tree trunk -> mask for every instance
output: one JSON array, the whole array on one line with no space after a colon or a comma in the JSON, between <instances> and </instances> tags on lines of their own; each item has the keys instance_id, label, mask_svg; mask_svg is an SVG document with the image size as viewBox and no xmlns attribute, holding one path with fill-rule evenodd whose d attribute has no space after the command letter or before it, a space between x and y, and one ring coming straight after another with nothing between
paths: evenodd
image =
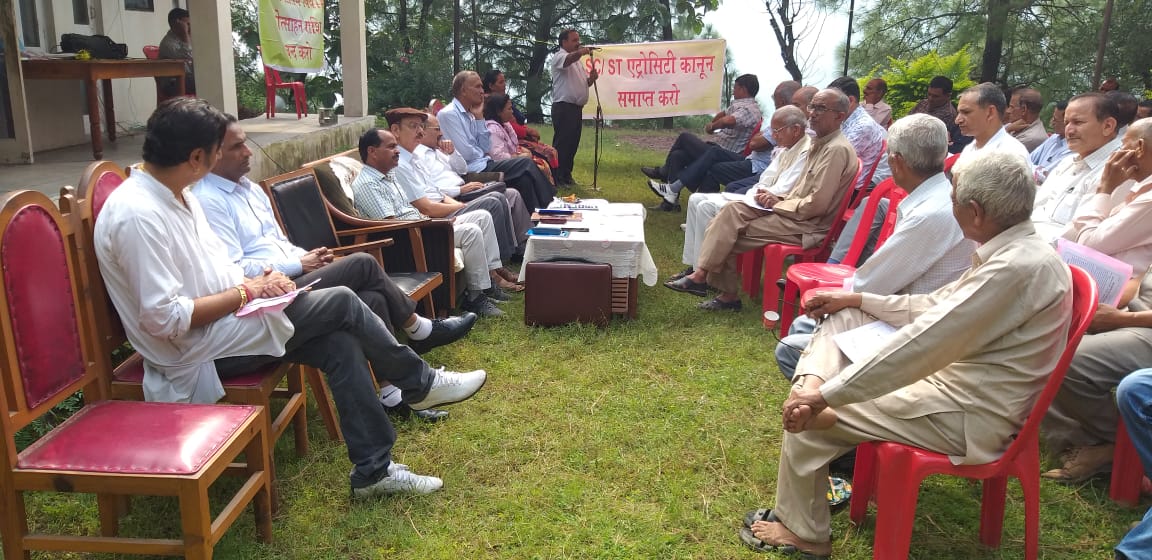
<instances>
[{"instance_id":1,"label":"tree trunk","mask_svg":"<svg viewBox=\"0 0 1152 560\"><path fill-rule=\"evenodd\" d=\"M795 56L796 39L793 29L793 19L795 14L791 9L791 0L778 0L778 5L774 7L773 0L766 0L765 4L769 12L771 26L781 50L781 56L786 68L793 80L803 83L803 76Z\"/></svg>"},{"instance_id":2,"label":"tree trunk","mask_svg":"<svg viewBox=\"0 0 1152 560\"><path fill-rule=\"evenodd\" d=\"M408 5L407 0L400 0L398 3L398 24L397 22L398 31L402 38L402 42L405 56L409 55L411 48L411 40L408 25Z\"/></svg>"},{"instance_id":3,"label":"tree trunk","mask_svg":"<svg viewBox=\"0 0 1152 560\"><path fill-rule=\"evenodd\" d=\"M530 122L543 122L544 118L541 101L549 86L545 78L546 73L545 68L554 41L552 31L555 14L555 4L551 2L541 2L539 17L534 34L534 43L532 47L526 78L526 97L525 101L526 117Z\"/></svg>"},{"instance_id":4,"label":"tree trunk","mask_svg":"<svg viewBox=\"0 0 1152 560\"><path fill-rule=\"evenodd\" d=\"M986 27L986 33L979 82L996 82L999 76L1000 63L1003 55L1004 39L1010 11L1010 0L988 0L988 15Z\"/></svg>"}]
</instances>

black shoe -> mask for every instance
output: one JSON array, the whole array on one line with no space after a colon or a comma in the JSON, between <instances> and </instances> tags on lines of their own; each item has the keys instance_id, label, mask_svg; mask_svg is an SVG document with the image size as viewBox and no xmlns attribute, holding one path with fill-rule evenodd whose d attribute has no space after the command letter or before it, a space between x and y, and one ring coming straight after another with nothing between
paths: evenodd
<instances>
[{"instance_id":1,"label":"black shoe","mask_svg":"<svg viewBox=\"0 0 1152 560\"><path fill-rule=\"evenodd\" d=\"M643 174L649 178L661 181L665 180L664 174L662 169L658 167L641 166L640 169Z\"/></svg>"},{"instance_id":2,"label":"black shoe","mask_svg":"<svg viewBox=\"0 0 1152 560\"><path fill-rule=\"evenodd\" d=\"M686 276L674 281L665 282L664 286L675 291L686 293L700 297L703 297L707 295L708 286L707 283L698 283L693 281Z\"/></svg>"},{"instance_id":3,"label":"black shoe","mask_svg":"<svg viewBox=\"0 0 1152 560\"><path fill-rule=\"evenodd\" d=\"M432 423L446 419L449 415L449 411L434 409L430 409L417 411L412 409L405 402L393 407L384 407L387 413L392 417L396 419L407 419L415 417L417 419Z\"/></svg>"},{"instance_id":4,"label":"black shoe","mask_svg":"<svg viewBox=\"0 0 1152 560\"><path fill-rule=\"evenodd\" d=\"M409 340L408 345L412 350L419 354L423 354L436 347L446 345L461 339L469 332L479 318L475 313L465 312L459 316L437 319L432 321L432 329L428 337L422 340Z\"/></svg>"},{"instance_id":5,"label":"black shoe","mask_svg":"<svg viewBox=\"0 0 1152 560\"><path fill-rule=\"evenodd\" d=\"M483 294L490 299L496 302L506 302L512 299L510 295L498 286L493 285L490 288L483 290Z\"/></svg>"},{"instance_id":6,"label":"black shoe","mask_svg":"<svg viewBox=\"0 0 1152 560\"><path fill-rule=\"evenodd\" d=\"M678 203L674 204L669 202L665 200L661 200L660 204L653 206L646 207L650 210L666 212L679 212L682 210L682 206Z\"/></svg>"}]
</instances>

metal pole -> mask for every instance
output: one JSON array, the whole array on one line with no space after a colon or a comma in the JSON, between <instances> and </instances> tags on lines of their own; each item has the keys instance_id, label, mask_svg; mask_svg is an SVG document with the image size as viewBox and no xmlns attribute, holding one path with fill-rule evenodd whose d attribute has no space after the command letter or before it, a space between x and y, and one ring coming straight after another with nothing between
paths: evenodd
<instances>
[{"instance_id":1,"label":"metal pole","mask_svg":"<svg viewBox=\"0 0 1152 560\"><path fill-rule=\"evenodd\" d=\"M851 45L852 29L854 17L854 0L850 0L849 15L846 44L845 45L844 63L842 76L847 76L849 71L849 62Z\"/></svg>"},{"instance_id":2,"label":"metal pole","mask_svg":"<svg viewBox=\"0 0 1152 560\"><path fill-rule=\"evenodd\" d=\"M1107 0L1103 16L1093 73L1092 86L1093 90L1099 89L1101 82L1103 66L1103 61L1109 33L1113 9L1113 0Z\"/></svg>"},{"instance_id":3,"label":"metal pole","mask_svg":"<svg viewBox=\"0 0 1152 560\"><path fill-rule=\"evenodd\" d=\"M461 69L460 46L460 36L461 14L460 0L455 0L453 10L454 14L453 23L453 74L459 73Z\"/></svg>"}]
</instances>

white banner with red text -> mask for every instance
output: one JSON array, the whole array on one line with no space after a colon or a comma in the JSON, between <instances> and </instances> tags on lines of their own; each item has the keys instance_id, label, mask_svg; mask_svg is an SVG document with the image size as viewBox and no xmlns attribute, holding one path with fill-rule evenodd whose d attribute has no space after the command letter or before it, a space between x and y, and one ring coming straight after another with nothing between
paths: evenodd
<instances>
[{"instance_id":1,"label":"white banner with red text","mask_svg":"<svg viewBox=\"0 0 1152 560\"><path fill-rule=\"evenodd\" d=\"M721 108L721 94L724 80L726 42L722 39L601 45L590 55L580 59L588 71L595 67L600 75L583 111L583 119L596 118L597 92L605 120L652 118L717 113Z\"/></svg>"}]
</instances>

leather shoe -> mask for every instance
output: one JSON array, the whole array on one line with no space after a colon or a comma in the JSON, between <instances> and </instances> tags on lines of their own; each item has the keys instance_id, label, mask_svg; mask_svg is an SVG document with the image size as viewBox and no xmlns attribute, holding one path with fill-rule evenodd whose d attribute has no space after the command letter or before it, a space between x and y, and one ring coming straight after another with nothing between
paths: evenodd
<instances>
[{"instance_id":1,"label":"leather shoe","mask_svg":"<svg viewBox=\"0 0 1152 560\"><path fill-rule=\"evenodd\" d=\"M393 407L385 407L386 412L392 417L396 419L405 419L414 418L431 423L437 422L446 419L450 414L448 411L433 409L422 410L418 411L414 410L405 403L401 403Z\"/></svg>"},{"instance_id":2,"label":"leather shoe","mask_svg":"<svg viewBox=\"0 0 1152 560\"><path fill-rule=\"evenodd\" d=\"M670 203L666 200L662 200L658 205L652 206L647 207L648 209L656 211L669 212L678 212L682 210L682 206L678 203Z\"/></svg>"},{"instance_id":3,"label":"leather shoe","mask_svg":"<svg viewBox=\"0 0 1152 560\"><path fill-rule=\"evenodd\" d=\"M665 180L664 174L661 168L655 167L641 166L640 169L643 174L649 178L661 181Z\"/></svg>"},{"instance_id":4,"label":"leather shoe","mask_svg":"<svg viewBox=\"0 0 1152 560\"><path fill-rule=\"evenodd\" d=\"M479 317L473 312L465 312L458 316L433 320L432 329L428 337L421 340L409 340L408 346L418 354L423 354L436 347L446 345L461 339L471 330Z\"/></svg>"}]
</instances>

